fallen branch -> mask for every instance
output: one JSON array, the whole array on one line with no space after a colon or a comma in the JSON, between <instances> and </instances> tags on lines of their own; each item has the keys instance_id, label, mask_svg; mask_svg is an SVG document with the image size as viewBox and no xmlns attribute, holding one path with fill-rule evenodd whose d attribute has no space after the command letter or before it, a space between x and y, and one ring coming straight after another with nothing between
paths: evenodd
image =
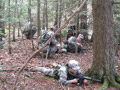
<instances>
[{"instance_id":1,"label":"fallen branch","mask_svg":"<svg viewBox=\"0 0 120 90\"><path fill-rule=\"evenodd\" d=\"M0 72L11 72L16 71L18 70L8 69L10 70L6 69L3 69L5 70L0 70Z\"/></svg>"},{"instance_id":2,"label":"fallen branch","mask_svg":"<svg viewBox=\"0 0 120 90\"><path fill-rule=\"evenodd\" d=\"M54 34L44 45L43 47L42 47L38 50L33 53L28 59L25 63L20 69L17 74L15 81L13 85L13 90L17 89L16 88L18 79L20 74L23 70L29 61L38 53L44 48L47 46L47 45L57 34L59 32L64 28L73 17L76 13L78 13L85 4L87 1L88 0L84 0L83 2L77 10L69 17L66 21Z\"/></svg>"},{"instance_id":3,"label":"fallen branch","mask_svg":"<svg viewBox=\"0 0 120 90\"><path fill-rule=\"evenodd\" d=\"M18 69L1 69L0 72L15 72L20 70L20 68ZM25 70L24 68L24 71L31 72L37 72L37 70L35 69L30 69L26 68Z\"/></svg>"}]
</instances>

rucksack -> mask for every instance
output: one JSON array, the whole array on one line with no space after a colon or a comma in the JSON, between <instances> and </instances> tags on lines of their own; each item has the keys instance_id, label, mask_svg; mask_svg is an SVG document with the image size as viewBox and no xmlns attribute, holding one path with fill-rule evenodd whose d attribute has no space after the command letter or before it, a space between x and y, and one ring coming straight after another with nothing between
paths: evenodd
<instances>
[{"instance_id":1,"label":"rucksack","mask_svg":"<svg viewBox=\"0 0 120 90\"><path fill-rule=\"evenodd\" d=\"M51 38L51 34L50 36L46 30L42 35L42 42L45 43Z\"/></svg>"},{"instance_id":2,"label":"rucksack","mask_svg":"<svg viewBox=\"0 0 120 90\"><path fill-rule=\"evenodd\" d=\"M60 67L61 66L56 66L54 69L54 73L53 71L54 77L55 79L59 79L59 75L58 75Z\"/></svg>"}]
</instances>

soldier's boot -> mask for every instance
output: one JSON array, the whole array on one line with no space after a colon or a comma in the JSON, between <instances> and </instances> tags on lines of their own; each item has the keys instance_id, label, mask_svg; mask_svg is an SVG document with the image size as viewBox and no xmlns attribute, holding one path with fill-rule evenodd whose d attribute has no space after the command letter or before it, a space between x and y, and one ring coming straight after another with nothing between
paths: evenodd
<instances>
[{"instance_id":1,"label":"soldier's boot","mask_svg":"<svg viewBox=\"0 0 120 90\"><path fill-rule=\"evenodd\" d=\"M67 49L64 48L60 51L63 53L67 53Z\"/></svg>"},{"instance_id":2,"label":"soldier's boot","mask_svg":"<svg viewBox=\"0 0 120 90\"><path fill-rule=\"evenodd\" d=\"M48 53L48 58L52 58L53 57L52 53Z\"/></svg>"},{"instance_id":3,"label":"soldier's boot","mask_svg":"<svg viewBox=\"0 0 120 90\"><path fill-rule=\"evenodd\" d=\"M31 72L37 72L37 70L38 72L37 67L27 67L23 70Z\"/></svg>"}]
</instances>

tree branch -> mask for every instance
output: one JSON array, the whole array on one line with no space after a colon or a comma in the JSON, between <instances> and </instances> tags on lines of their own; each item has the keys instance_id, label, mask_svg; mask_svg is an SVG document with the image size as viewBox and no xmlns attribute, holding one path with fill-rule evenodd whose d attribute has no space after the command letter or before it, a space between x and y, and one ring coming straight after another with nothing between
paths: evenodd
<instances>
[{"instance_id":1,"label":"tree branch","mask_svg":"<svg viewBox=\"0 0 120 90\"><path fill-rule=\"evenodd\" d=\"M16 88L18 79L20 74L23 70L29 61L38 53L44 48L47 46L47 45L57 34L59 32L66 26L73 17L74 15L80 11L87 1L88 0L84 0L83 2L77 10L68 18L65 22L54 34L44 45L43 47L42 47L38 50L33 53L28 59L18 72L14 83L13 86L13 90L17 89Z\"/></svg>"},{"instance_id":2,"label":"tree branch","mask_svg":"<svg viewBox=\"0 0 120 90\"><path fill-rule=\"evenodd\" d=\"M120 4L120 2L112 2L112 4Z\"/></svg>"}]
</instances>

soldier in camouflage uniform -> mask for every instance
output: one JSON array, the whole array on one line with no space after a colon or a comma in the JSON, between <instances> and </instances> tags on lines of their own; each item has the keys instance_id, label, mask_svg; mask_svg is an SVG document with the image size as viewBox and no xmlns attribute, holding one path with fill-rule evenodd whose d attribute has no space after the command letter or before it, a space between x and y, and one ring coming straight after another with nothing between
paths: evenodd
<instances>
[{"instance_id":1,"label":"soldier in camouflage uniform","mask_svg":"<svg viewBox=\"0 0 120 90\"><path fill-rule=\"evenodd\" d=\"M44 30L42 33L42 37L41 35L38 39L38 45L39 43L38 48L40 48L53 36L54 32L53 33L54 28L52 27L51 26L50 30ZM56 42L57 42L55 38L53 38L49 44L42 50L44 52L42 53L47 53L48 51L48 58L49 58L53 57L53 53L56 53L58 51L58 47L56 46ZM42 42L41 43L41 41L42 41Z\"/></svg>"},{"instance_id":2,"label":"soldier in camouflage uniform","mask_svg":"<svg viewBox=\"0 0 120 90\"><path fill-rule=\"evenodd\" d=\"M34 24L32 23L34 22L28 22L24 25L24 29L22 33L26 36L27 40L28 39L34 38L33 37L37 30Z\"/></svg>"},{"instance_id":3,"label":"soldier in camouflage uniform","mask_svg":"<svg viewBox=\"0 0 120 90\"><path fill-rule=\"evenodd\" d=\"M67 40L61 44L64 44L62 46L62 50L66 51L65 50L68 52L70 52L75 53L76 51L76 46L77 48L77 52L80 52L82 50L83 44L82 46L81 42L84 37L82 34L79 34L77 38L74 36L69 37L68 40Z\"/></svg>"},{"instance_id":4,"label":"soldier in camouflage uniform","mask_svg":"<svg viewBox=\"0 0 120 90\"><path fill-rule=\"evenodd\" d=\"M55 79L59 79L60 82L64 85L70 84L73 83L78 83L78 78L74 78L70 73L75 74L73 75L78 75L83 76L83 74L82 74L79 66L77 61L75 60L70 60L68 64L64 66L59 65L52 69L44 67L38 67L30 70L32 71L36 71L44 73L46 76L54 77ZM83 81L82 79L82 83L83 83L87 84L88 82L85 78Z\"/></svg>"}]
</instances>

